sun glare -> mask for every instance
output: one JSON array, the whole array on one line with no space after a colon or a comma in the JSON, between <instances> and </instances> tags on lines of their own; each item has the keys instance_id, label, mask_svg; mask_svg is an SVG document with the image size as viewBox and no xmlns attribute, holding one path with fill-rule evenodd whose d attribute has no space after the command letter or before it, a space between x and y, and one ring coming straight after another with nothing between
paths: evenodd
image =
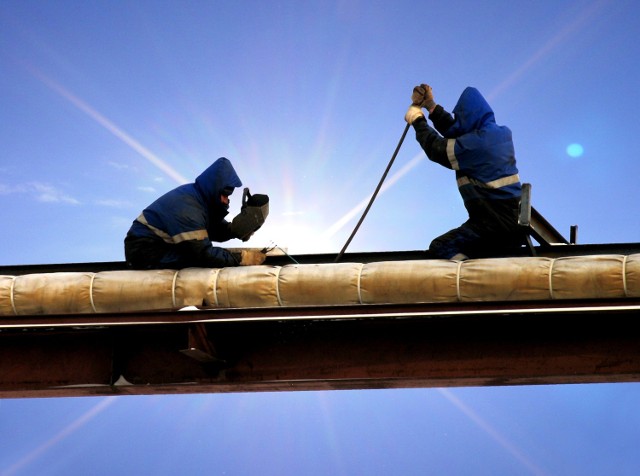
<instances>
[{"instance_id":1,"label":"sun glare","mask_svg":"<svg viewBox=\"0 0 640 476\"><path fill-rule=\"evenodd\" d=\"M301 223L290 223L280 226L274 227L270 230L269 237L272 241L272 246L275 245L290 254L306 254L329 253L338 252L340 244L333 238L327 237L323 234L323 230Z\"/></svg>"}]
</instances>

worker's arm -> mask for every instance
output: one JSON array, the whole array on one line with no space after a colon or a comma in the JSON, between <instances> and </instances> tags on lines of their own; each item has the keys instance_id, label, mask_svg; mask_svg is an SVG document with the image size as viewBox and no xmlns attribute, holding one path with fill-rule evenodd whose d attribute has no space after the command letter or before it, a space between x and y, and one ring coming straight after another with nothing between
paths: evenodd
<instances>
[{"instance_id":1,"label":"worker's arm","mask_svg":"<svg viewBox=\"0 0 640 476\"><path fill-rule=\"evenodd\" d=\"M433 128L429 126L423 115L414 120L412 124L416 133L416 139L430 160L439 164L447 168L452 169L451 164L447 156L447 140L441 137Z\"/></svg>"},{"instance_id":2,"label":"worker's arm","mask_svg":"<svg viewBox=\"0 0 640 476\"><path fill-rule=\"evenodd\" d=\"M435 105L429 112L429 118L432 122L435 128L441 135L445 135L447 130L456 122L452 115L448 112L440 105Z\"/></svg>"},{"instance_id":3,"label":"worker's arm","mask_svg":"<svg viewBox=\"0 0 640 476\"><path fill-rule=\"evenodd\" d=\"M230 223L223 218L217 225L210 227L207 231L211 241L220 242L224 242L237 237L233 232L231 228Z\"/></svg>"},{"instance_id":4,"label":"worker's arm","mask_svg":"<svg viewBox=\"0 0 640 476\"><path fill-rule=\"evenodd\" d=\"M219 268L233 266L237 266L239 263L228 250L218 247L214 247L208 238L200 240L190 240L184 241L176 245L180 249L180 253L186 258L185 261L189 263L193 263L193 266Z\"/></svg>"}]
</instances>

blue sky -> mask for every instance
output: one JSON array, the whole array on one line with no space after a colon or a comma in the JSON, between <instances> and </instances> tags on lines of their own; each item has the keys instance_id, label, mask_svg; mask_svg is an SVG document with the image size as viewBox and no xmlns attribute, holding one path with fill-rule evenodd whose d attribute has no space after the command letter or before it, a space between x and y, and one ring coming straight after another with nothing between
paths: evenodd
<instances>
[{"instance_id":1,"label":"blue sky","mask_svg":"<svg viewBox=\"0 0 640 476\"><path fill-rule=\"evenodd\" d=\"M0 0L0 218L4 226L0 264L37 264L123 260L122 240L132 220L157 196L194 177L221 155L230 158L246 186L271 196L269 220L247 245L262 247L273 242L295 254L340 251L390 158L405 126L403 119L414 84L431 83L436 101L451 110L464 86L477 86L494 108L497 122L512 128L521 179L533 184L533 205L567 237L570 226L577 223L579 243L637 243L639 235L636 140L640 136L639 3L632 0L564 1L392 1L58 1ZM174 474L189 471L195 474L636 474L640 461L636 443L640 436L639 385L633 384L497 388L472 388L61 399L0 400L0 475L67 474ZM425 250L432 238L463 222L466 216L451 172L426 160L410 131L381 193L347 251ZM232 198L231 213L239 211L239 197Z\"/></svg>"}]
</instances>

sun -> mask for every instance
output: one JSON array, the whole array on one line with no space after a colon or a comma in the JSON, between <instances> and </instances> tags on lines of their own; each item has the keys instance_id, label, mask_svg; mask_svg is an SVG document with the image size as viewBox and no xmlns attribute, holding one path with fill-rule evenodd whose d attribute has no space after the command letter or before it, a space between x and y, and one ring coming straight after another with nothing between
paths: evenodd
<instances>
[{"instance_id":1,"label":"sun","mask_svg":"<svg viewBox=\"0 0 640 476\"><path fill-rule=\"evenodd\" d=\"M295 220L290 221L282 219L277 222L273 222L267 227L265 224L265 230L260 230L256 233L256 237L263 240L268 239L270 242L270 246L277 246L289 254L308 254L337 253L339 249L340 245L335 238L326 236L321 227Z\"/></svg>"}]
</instances>

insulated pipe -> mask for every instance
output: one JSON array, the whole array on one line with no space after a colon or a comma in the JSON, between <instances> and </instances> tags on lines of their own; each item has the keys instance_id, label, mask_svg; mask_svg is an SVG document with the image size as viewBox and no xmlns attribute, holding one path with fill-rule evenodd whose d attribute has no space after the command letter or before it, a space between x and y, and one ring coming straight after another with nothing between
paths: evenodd
<instances>
[{"instance_id":1,"label":"insulated pipe","mask_svg":"<svg viewBox=\"0 0 640 476\"><path fill-rule=\"evenodd\" d=\"M599 255L555 258L535 257L476 259L457 262L437 259L356 263L299 264L282 266L246 266L223 268L188 268L180 270L170 270L36 273L16 276L0 275L0 329L5 316L22 316L118 313L180 309L191 306L219 309L280 308L398 304L485 302L501 303L509 301L531 302L576 299L631 299L630 305L640 304L640 253L629 255Z\"/></svg>"}]
</instances>

